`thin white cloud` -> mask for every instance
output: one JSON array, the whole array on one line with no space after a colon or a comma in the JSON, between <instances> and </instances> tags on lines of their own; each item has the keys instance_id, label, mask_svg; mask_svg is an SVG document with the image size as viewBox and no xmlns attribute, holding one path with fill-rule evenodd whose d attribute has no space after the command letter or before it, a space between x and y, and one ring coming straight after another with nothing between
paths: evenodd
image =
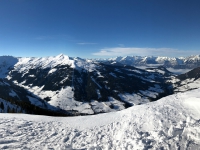
<instances>
[{"instance_id":1,"label":"thin white cloud","mask_svg":"<svg viewBox=\"0 0 200 150\"><path fill-rule=\"evenodd\" d=\"M198 50L181 50L169 48L146 48L128 47L116 47L112 48L104 48L99 51L100 52L92 53L92 55L99 56L107 56L111 57L116 56L125 56L129 55L142 56L164 56L175 57L186 56L200 54L200 51Z\"/></svg>"},{"instance_id":2,"label":"thin white cloud","mask_svg":"<svg viewBox=\"0 0 200 150\"><path fill-rule=\"evenodd\" d=\"M76 43L79 45L94 45L98 43L91 43L83 42L81 43Z\"/></svg>"}]
</instances>

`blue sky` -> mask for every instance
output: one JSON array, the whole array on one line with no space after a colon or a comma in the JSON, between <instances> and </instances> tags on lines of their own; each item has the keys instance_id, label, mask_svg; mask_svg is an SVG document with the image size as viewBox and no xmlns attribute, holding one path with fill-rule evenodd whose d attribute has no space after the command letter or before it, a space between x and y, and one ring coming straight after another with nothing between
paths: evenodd
<instances>
[{"instance_id":1,"label":"blue sky","mask_svg":"<svg viewBox=\"0 0 200 150\"><path fill-rule=\"evenodd\" d=\"M184 56L200 54L200 1L198 0L111 0L0 0L0 55L27 56L41 57L46 56L54 56L62 53L73 57L94 58L102 58L129 55L156 56Z\"/></svg>"}]
</instances>

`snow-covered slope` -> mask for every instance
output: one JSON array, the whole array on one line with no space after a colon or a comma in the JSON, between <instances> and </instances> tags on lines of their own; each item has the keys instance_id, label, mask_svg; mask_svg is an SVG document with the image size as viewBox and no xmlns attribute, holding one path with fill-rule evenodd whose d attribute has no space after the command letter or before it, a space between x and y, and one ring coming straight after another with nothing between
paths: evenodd
<instances>
[{"instance_id":1,"label":"snow-covered slope","mask_svg":"<svg viewBox=\"0 0 200 150\"><path fill-rule=\"evenodd\" d=\"M6 77L9 70L11 68L18 62L18 59L14 57L10 56L0 56L0 78L5 78Z\"/></svg>"},{"instance_id":2,"label":"snow-covered slope","mask_svg":"<svg viewBox=\"0 0 200 150\"><path fill-rule=\"evenodd\" d=\"M175 93L176 92L183 92L194 89L200 88L200 67L199 67L197 68L196 68L184 74L178 75L179 76L174 76L169 82L174 84L171 85Z\"/></svg>"},{"instance_id":3,"label":"snow-covered slope","mask_svg":"<svg viewBox=\"0 0 200 150\"><path fill-rule=\"evenodd\" d=\"M189 92L175 94L154 102L142 105L132 107L123 111L92 116L76 117L51 117L17 114L0 114L0 149L77 149L113 149L117 150L126 149L130 150L135 149L166 149L170 150L175 149L188 149L195 150L199 149L200 145L200 88Z\"/></svg>"},{"instance_id":4,"label":"snow-covered slope","mask_svg":"<svg viewBox=\"0 0 200 150\"><path fill-rule=\"evenodd\" d=\"M53 73L55 70L53 68L59 65L68 65L72 67L73 69L74 65L74 61L67 56L62 54L59 55L54 57L44 57L36 58L32 57L22 58L18 58L17 57L18 61L15 65L14 63L14 70L12 71L18 71L20 74L22 71L24 76L26 74L28 70L33 69L39 68L43 69L50 68L52 69L48 72L51 73ZM7 60L8 63L11 60ZM9 77L10 76L6 77L9 78Z\"/></svg>"}]
</instances>

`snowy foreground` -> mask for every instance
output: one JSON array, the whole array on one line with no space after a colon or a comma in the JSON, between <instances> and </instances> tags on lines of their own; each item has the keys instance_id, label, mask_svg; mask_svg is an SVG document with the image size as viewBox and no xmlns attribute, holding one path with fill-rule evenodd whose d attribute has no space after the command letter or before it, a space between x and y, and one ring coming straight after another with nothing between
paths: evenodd
<instances>
[{"instance_id":1,"label":"snowy foreground","mask_svg":"<svg viewBox=\"0 0 200 150\"><path fill-rule=\"evenodd\" d=\"M181 93L167 97L155 102L132 107L128 109L119 112L115 112L93 116L73 117L53 117L39 116L20 114L0 114L0 149L80 149L125 149L189 149L194 150L200 148L200 89L189 91L190 92Z\"/></svg>"}]
</instances>

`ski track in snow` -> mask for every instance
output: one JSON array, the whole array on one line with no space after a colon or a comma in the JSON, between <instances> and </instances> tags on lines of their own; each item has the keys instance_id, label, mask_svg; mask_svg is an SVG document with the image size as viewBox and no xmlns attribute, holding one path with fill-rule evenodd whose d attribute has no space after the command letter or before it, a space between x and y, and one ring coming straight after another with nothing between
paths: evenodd
<instances>
[{"instance_id":1,"label":"ski track in snow","mask_svg":"<svg viewBox=\"0 0 200 150\"><path fill-rule=\"evenodd\" d=\"M166 149L170 150L175 149L193 149L191 150L199 149L200 145L200 89L195 90L184 93L181 93L163 98L161 100L143 105L135 106L125 110L110 113L91 116L69 117L54 117L18 114L0 114L0 149L70 149L109 149L117 150L124 149L145 149Z\"/></svg>"}]
</instances>

